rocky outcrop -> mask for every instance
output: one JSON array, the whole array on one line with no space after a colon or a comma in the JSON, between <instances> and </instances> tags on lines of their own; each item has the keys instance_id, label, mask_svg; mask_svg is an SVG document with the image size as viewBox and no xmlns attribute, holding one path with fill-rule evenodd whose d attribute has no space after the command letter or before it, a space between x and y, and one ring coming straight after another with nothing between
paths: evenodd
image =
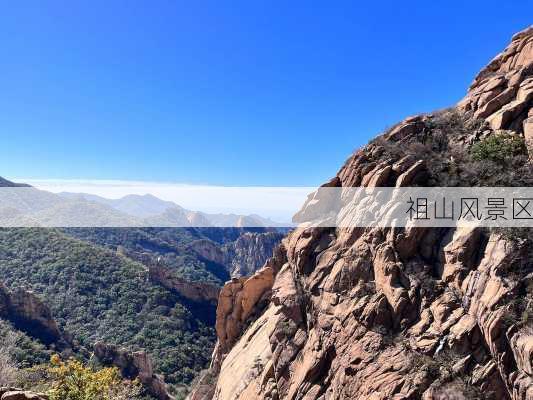
<instances>
[{"instance_id":1,"label":"rocky outcrop","mask_svg":"<svg viewBox=\"0 0 533 400\"><path fill-rule=\"evenodd\" d=\"M284 235L278 232L263 232L259 233L253 232L245 232L235 241L225 246L225 263L228 267L231 276L235 277L250 276L262 266L272 255L275 248L280 242Z\"/></svg>"},{"instance_id":2,"label":"rocky outcrop","mask_svg":"<svg viewBox=\"0 0 533 400\"><path fill-rule=\"evenodd\" d=\"M119 368L123 377L129 379L133 379L137 378L147 390L149 394L160 400L172 400L173 398L168 392L166 386L162 377L154 373L152 362L148 355L144 351L131 352L113 345L106 344L102 342L97 342L94 346L94 355L99 361L105 365L115 366Z\"/></svg>"},{"instance_id":3,"label":"rocky outcrop","mask_svg":"<svg viewBox=\"0 0 533 400\"><path fill-rule=\"evenodd\" d=\"M237 239L222 246L210 240L204 239L195 241L189 245L189 249L193 250L197 255L206 260L225 267L232 277L250 276L256 271L263 266L267 259L271 257L274 249L280 242L284 235L276 231L268 231L266 232L243 232Z\"/></svg>"},{"instance_id":4,"label":"rocky outcrop","mask_svg":"<svg viewBox=\"0 0 533 400\"><path fill-rule=\"evenodd\" d=\"M472 112L474 117L487 119L493 129L508 129L525 134L527 139L531 139L533 134L531 130L531 122L529 113L533 99L533 26L513 36L511 44L500 54L491 61L475 78L466 97L459 104L459 109Z\"/></svg>"},{"instance_id":5,"label":"rocky outcrop","mask_svg":"<svg viewBox=\"0 0 533 400\"><path fill-rule=\"evenodd\" d=\"M32 292L19 288L9 291L5 286L0 283L0 317L9 320L19 329L38 339L47 345L54 344L60 351L68 347L68 341L59 329L57 323L53 318L50 310L46 304Z\"/></svg>"},{"instance_id":6,"label":"rocky outcrop","mask_svg":"<svg viewBox=\"0 0 533 400\"><path fill-rule=\"evenodd\" d=\"M36 393L28 391L18 388L14 388L0 387L0 400L48 400L48 396L44 394Z\"/></svg>"},{"instance_id":7,"label":"rocky outcrop","mask_svg":"<svg viewBox=\"0 0 533 400\"><path fill-rule=\"evenodd\" d=\"M216 329L218 341L214 352L213 365L218 369L219 363L235 343L242 333L243 327L245 327L251 318L255 318L265 307L271 294L271 290L278 267L285 256L283 246L279 246L276 250L273 258L268 261L263 268L258 271L253 275L249 277L234 278L229 282L225 284L220 293L216 314Z\"/></svg>"},{"instance_id":8,"label":"rocky outcrop","mask_svg":"<svg viewBox=\"0 0 533 400\"><path fill-rule=\"evenodd\" d=\"M212 360L209 370L204 372L196 381L191 392L188 397L189 400L200 400L213 398L215 388L214 384L220 372L222 362L241 336L245 327L258 317L268 304L274 282L274 278L278 271L278 267L283 264L286 257L285 248L281 245L275 249L273 257L266 262L262 269L249 277L234 278L225 284L220 292L216 315L216 329L218 340L213 353ZM265 338L264 334L272 325L273 318L263 317L261 322L257 323L264 335L249 335L256 339L260 337ZM257 346L251 346L249 356L253 358L257 355ZM227 378L237 372L229 368ZM237 366L247 368L246 364ZM251 330L255 332L259 330Z\"/></svg>"},{"instance_id":9,"label":"rocky outcrop","mask_svg":"<svg viewBox=\"0 0 533 400\"><path fill-rule=\"evenodd\" d=\"M533 346L531 318L533 293L533 274L524 265L530 265L530 244L478 229L428 228L301 228L289 234L276 254L263 269L250 278L235 279L222 289L217 312L218 342L208 376L190 395L191 399L241 400L252 399L322 400L343 399L380 400L393 399L492 399L533 400L532 350ZM478 75L467 96L457 109L468 118L486 118L482 131L460 133L456 139L465 145L502 127L524 136L524 120L530 113L529 85L533 30L529 29L514 37L510 46ZM435 115L410 117L396 126L377 141L356 152L326 186L403 186L428 184L427 164L414 152L407 156L399 150L408 139L412 144L435 133ZM312 195L300 213L305 216L306 207L320 207ZM509 89L508 93L488 107L489 102Z\"/></svg>"},{"instance_id":10,"label":"rocky outcrop","mask_svg":"<svg viewBox=\"0 0 533 400\"><path fill-rule=\"evenodd\" d=\"M196 240L188 245L187 249L193 251L202 261L217 264L213 267L229 271L232 276L238 277L252 274L264 264L267 259L271 257L274 249L282 239L283 235L277 232L245 232L234 241L221 245L207 239ZM216 285L203 282L192 282L177 276L170 268L164 266L164 262L156 261L152 255L128 250L123 247L118 247L117 253L130 257L143 263L146 267L151 281L177 293L186 299L196 302L206 302L216 305L219 297L220 288Z\"/></svg>"},{"instance_id":11,"label":"rocky outcrop","mask_svg":"<svg viewBox=\"0 0 533 400\"><path fill-rule=\"evenodd\" d=\"M184 298L197 302L208 302L212 304L216 304L218 299L220 289L219 287L211 284L199 282L192 282L178 277L170 270L160 265L157 264L148 266L148 271L150 280L170 290L174 291Z\"/></svg>"},{"instance_id":12,"label":"rocky outcrop","mask_svg":"<svg viewBox=\"0 0 533 400\"><path fill-rule=\"evenodd\" d=\"M220 265L225 265L227 260L226 255L219 245L211 240L206 239L202 239L192 242L188 247L201 257L209 261L216 263Z\"/></svg>"}]
</instances>

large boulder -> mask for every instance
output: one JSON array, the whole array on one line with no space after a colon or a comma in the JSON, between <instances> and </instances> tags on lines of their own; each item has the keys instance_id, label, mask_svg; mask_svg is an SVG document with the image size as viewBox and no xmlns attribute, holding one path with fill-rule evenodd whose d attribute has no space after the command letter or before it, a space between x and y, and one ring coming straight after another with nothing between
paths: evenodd
<instances>
[{"instance_id":1,"label":"large boulder","mask_svg":"<svg viewBox=\"0 0 533 400\"><path fill-rule=\"evenodd\" d=\"M15 388L0 388L0 400L48 400L48 396L44 394L36 393Z\"/></svg>"}]
</instances>

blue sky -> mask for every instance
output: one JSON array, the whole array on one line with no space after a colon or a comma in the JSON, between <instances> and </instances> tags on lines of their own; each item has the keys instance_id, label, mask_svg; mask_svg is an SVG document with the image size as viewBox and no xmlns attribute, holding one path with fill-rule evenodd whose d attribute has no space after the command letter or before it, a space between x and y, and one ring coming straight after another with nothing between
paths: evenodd
<instances>
[{"instance_id":1,"label":"blue sky","mask_svg":"<svg viewBox=\"0 0 533 400\"><path fill-rule=\"evenodd\" d=\"M409 115L445 107L459 101L477 71L506 46L513 33L530 25L533 8L522 1L399 2L313 1L74 1L0 1L0 47L4 53L0 65L0 176L48 179L108 179L179 182L224 185L317 185L334 175L349 154L383 129Z\"/></svg>"}]
</instances>

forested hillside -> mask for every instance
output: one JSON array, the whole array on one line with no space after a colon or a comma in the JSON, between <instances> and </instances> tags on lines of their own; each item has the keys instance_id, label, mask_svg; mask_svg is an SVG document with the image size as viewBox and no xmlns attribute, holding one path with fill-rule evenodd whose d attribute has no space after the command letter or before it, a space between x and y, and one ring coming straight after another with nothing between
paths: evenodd
<instances>
[{"instance_id":1,"label":"forested hillside","mask_svg":"<svg viewBox=\"0 0 533 400\"><path fill-rule=\"evenodd\" d=\"M68 236L56 229L0 229L0 278L9 288L22 287L33 290L46 301L61 329L72 334L73 342L88 348L97 340L123 345L131 349L145 349L153 357L157 371L163 373L167 382L174 384L188 384L198 371L206 366L214 341L212 322L207 320L214 315L213 306L206 304L195 304L180 297L175 293L151 283L147 278L146 270L143 265L115 252ZM26 354L19 354L19 360L32 362L37 361L32 347L36 344L28 344Z\"/></svg>"},{"instance_id":2,"label":"forested hillside","mask_svg":"<svg viewBox=\"0 0 533 400\"><path fill-rule=\"evenodd\" d=\"M207 260L200 259L194 251L189 248L190 243L205 238L198 230L186 228L70 228L63 231L69 235L123 254L127 254L131 257L146 264L154 264L158 261L175 272L177 276L191 281L202 282L207 282L219 285L223 284L230 277L224 265L213 265Z\"/></svg>"}]
</instances>

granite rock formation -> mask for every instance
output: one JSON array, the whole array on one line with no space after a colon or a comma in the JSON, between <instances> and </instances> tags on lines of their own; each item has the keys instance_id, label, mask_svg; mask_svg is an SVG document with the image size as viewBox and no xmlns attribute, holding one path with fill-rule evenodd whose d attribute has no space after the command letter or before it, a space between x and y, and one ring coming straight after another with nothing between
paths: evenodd
<instances>
[{"instance_id":1,"label":"granite rock formation","mask_svg":"<svg viewBox=\"0 0 533 400\"><path fill-rule=\"evenodd\" d=\"M531 101L533 97L533 65L532 61L533 47L533 26L513 36L511 43L504 51L497 56L477 75L469 89L467 96L458 105L463 111L472 111L474 117L486 119L494 130L501 129L510 129L525 135L526 139L531 139L533 135L533 121L531 111Z\"/></svg>"},{"instance_id":2,"label":"granite rock formation","mask_svg":"<svg viewBox=\"0 0 533 400\"><path fill-rule=\"evenodd\" d=\"M510 238L499 232L476 229L430 228L355 228L351 229L299 228L289 234L264 268L248 278L233 279L222 288L217 311L217 344L210 369L198 379L189 399L241 400L254 399L270 400L395 399L491 399L533 400L533 273L531 269L531 244ZM533 68L533 27L513 36L511 44L476 77L467 95L451 113L473 123L472 128L453 136L465 148L504 129L510 134L529 137L531 123ZM435 122L440 116L432 114L408 118L351 157L327 186L403 186L428 184L428 162L413 155L391 154L386 150L436 134Z\"/></svg>"},{"instance_id":3,"label":"granite rock formation","mask_svg":"<svg viewBox=\"0 0 533 400\"><path fill-rule=\"evenodd\" d=\"M220 290L218 286L212 284L199 282L191 282L176 276L173 271L166 268L162 265L156 265L158 264L148 266L148 274L151 281L177 293L181 296L195 302L207 302L216 305Z\"/></svg>"},{"instance_id":4,"label":"granite rock formation","mask_svg":"<svg viewBox=\"0 0 533 400\"><path fill-rule=\"evenodd\" d=\"M252 232L247 232L243 234L235 241L226 246L225 250L226 258L226 264L232 277L250 276L261 267L272 254L275 248L283 238L283 234L276 231L258 233Z\"/></svg>"},{"instance_id":5,"label":"granite rock formation","mask_svg":"<svg viewBox=\"0 0 533 400\"><path fill-rule=\"evenodd\" d=\"M194 251L197 255L206 260L225 267L229 273L231 277L249 276L263 266L267 259L271 256L274 249L279 243L284 235L277 231L271 231L267 230L266 232L244 232L235 240L221 246L212 241L204 239L195 241L190 244L189 248Z\"/></svg>"},{"instance_id":6,"label":"granite rock formation","mask_svg":"<svg viewBox=\"0 0 533 400\"><path fill-rule=\"evenodd\" d=\"M173 398L168 392L164 381L162 377L154 373L152 362L148 355L144 351L132 352L125 349L112 345L106 344L102 342L97 342L94 346L94 355L99 361L105 365L110 365L119 368L123 377L129 379L133 379L138 378L141 383L147 390L149 394L160 400L172 400Z\"/></svg>"}]
</instances>

